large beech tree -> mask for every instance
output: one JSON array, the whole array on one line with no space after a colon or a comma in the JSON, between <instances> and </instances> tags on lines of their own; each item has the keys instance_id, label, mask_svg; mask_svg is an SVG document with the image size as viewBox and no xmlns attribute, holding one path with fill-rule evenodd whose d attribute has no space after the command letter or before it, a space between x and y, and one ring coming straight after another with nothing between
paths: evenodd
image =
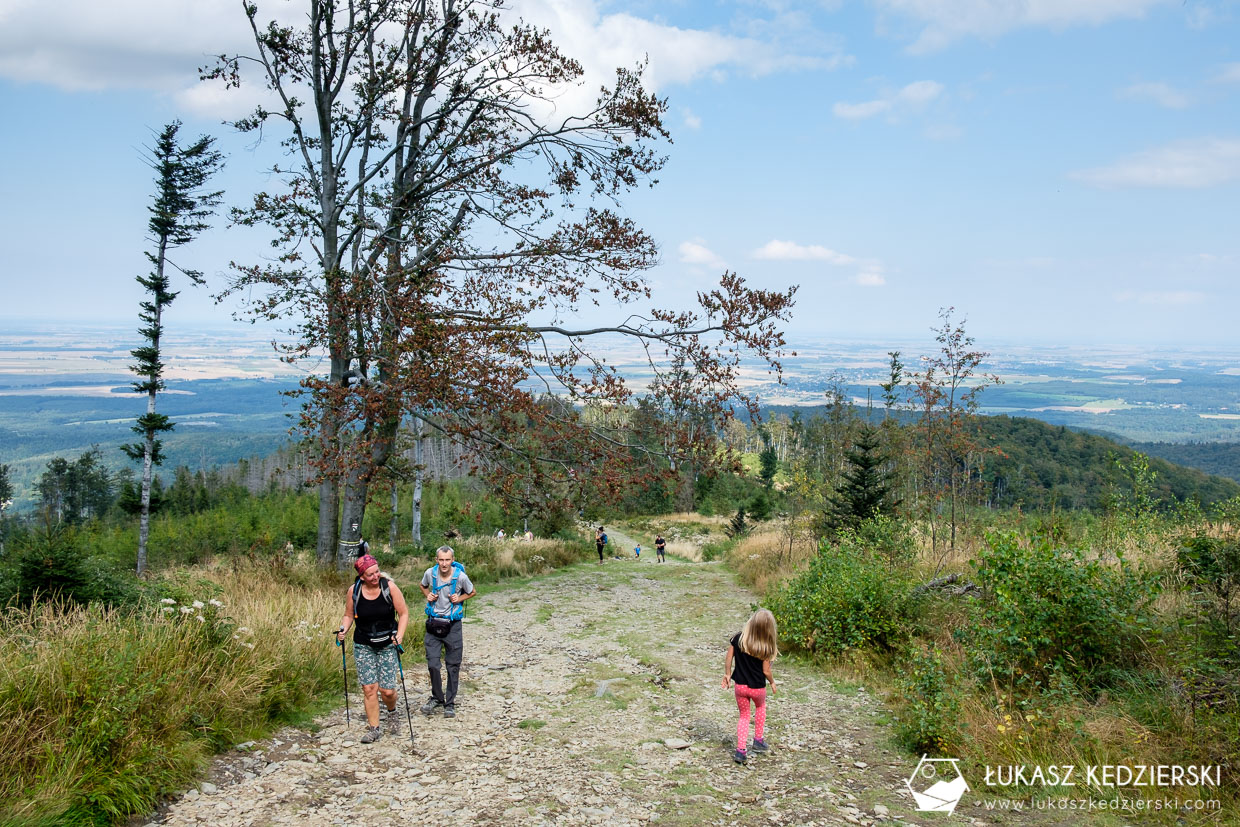
<instances>
[{"instance_id":1,"label":"large beech tree","mask_svg":"<svg viewBox=\"0 0 1240 827\"><path fill-rule=\"evenodd\" d=\"M642 273L658 261L654 240L621 213L621 198L660 170L666 103L643 89L640 67L620 69L591 105L564 112L584 74L579 63L557 50L548 33L519 20L497 0L307 0L307 18L296 27L264 22L256 3L242 3L256 42L252 55L223 56L210 74L237 85L257 73L276 100L235 124L244 131L278 129L288 158L274 170L279 190L260 193L234 220L273 228L276 261L237 266L230 292L243 294L256 318L292 320L296 339L286 358L325 361L326 371L304 380L303 428L316 439L319 488L318 560L344 565L355 547L372 483L394 452L399 427L409 419L469 446L479 469L510 494L568 498L587 476L593 491L618 491L637 454L620 415L634 390L602 355L625 341L643 348L664 397L671 381L692 388L718 419L737 404L752 405L737 387L741 358L748 354L778 371L783 321L794 293L751 290L737 274L725 273L694 310L652 310L588 328L570 324L585 304L634 307L651 299ZM692 371L665 370L675 362L692 366ZM683 438L659 441L686 450Z\"/></svg>"}]
</instances>

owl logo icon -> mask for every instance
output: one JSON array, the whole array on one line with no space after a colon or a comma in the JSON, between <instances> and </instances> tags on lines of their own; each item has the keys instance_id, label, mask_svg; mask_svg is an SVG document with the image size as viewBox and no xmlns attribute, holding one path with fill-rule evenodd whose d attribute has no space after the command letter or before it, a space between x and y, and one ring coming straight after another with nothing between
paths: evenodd
<instances>
[{"instance_id":1,"label":"owl logo icon","mask_svg":"<svg viewBox=\"0 0 1240 827\"><path fill-rule=\"evenodd\" d=\"M919 812L944 812L951 815L965 792L970 789L958 766L958 758L941 758L931 759L923 755L915 770L906 782L907 787L914 797Z\"/></svg>"}]
</instances>

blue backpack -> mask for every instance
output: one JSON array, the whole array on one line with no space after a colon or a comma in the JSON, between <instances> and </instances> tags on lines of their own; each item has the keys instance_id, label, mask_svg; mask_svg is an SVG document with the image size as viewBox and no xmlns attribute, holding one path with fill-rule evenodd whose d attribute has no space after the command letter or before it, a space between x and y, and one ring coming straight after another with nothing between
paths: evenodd
<instances>
[{"instance_id":1,"label":"blue backpack","mask_svg":"<svg viewBox=\"0 0 1240 827\"><path fill-rule=\"evenodd\" d=\"M450 588L450 594L455 594L459 577L465 573L465 567L460 561L454 561L451 580L446 583L439 585L438 566L431 567L431 591L437 592L444 588ZM464 603L453 604L446 619L451 620L461 619L465 616ZM433 603L427 602L424 613L429 617L438 617L433 610Z\"/></svg>"}]
</instances>

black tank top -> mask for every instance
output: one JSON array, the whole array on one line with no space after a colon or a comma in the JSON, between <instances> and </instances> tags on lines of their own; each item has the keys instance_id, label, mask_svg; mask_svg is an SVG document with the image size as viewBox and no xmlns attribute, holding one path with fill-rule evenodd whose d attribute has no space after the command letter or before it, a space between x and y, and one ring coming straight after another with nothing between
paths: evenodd
<instances>
[{"instance_id":1,"label":"black tank top","mask_svg":"<svg viewBox=\"0 0 1240 827\"><path fill-rule=\"evenodd\" d=\"M364 596L364 587L359 593L355 606L355 623L354 642L382 649L390 642L390 637L397 629L395 609L385 601L382 594L382 586L386 578L380 578L380 592L375 599L369 599Z\"/></svg>"}]
</instances>

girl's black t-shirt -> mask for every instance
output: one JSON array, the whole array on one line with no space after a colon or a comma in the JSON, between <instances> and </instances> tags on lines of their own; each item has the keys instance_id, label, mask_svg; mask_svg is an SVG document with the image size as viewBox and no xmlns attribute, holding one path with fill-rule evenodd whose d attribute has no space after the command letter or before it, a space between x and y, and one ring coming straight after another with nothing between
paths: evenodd
<instances>
[{"instance_id":1,"label":"girl's black t-shirt","mask_svg":"<svg viewBox=\"0 0 1240 827\"><path fill-rule=\"evenodd\" d=\"M382 593L383 578L380 579L380 594L375 599L368 599L360 591L355 606L355 625L354 642L378 648L386 646L387 642L380 642L396 630L396 617L394 607L384 600Z\"/></svg>"},{"instance_id":2,"label":"girl's black t-shirt","mask_svg":"<svg viewBox=\"0 0 1240 827\"><path fill-rule=\"evenodd\" d=\"M741 633L738 632L730 641L733 651L733 671L731 677L736 684L747 686L756 689L764 689L766 685L766 679L763 669L763 661L752 656L741 650L740 643Z\"/></svg>"}]
</instances>

